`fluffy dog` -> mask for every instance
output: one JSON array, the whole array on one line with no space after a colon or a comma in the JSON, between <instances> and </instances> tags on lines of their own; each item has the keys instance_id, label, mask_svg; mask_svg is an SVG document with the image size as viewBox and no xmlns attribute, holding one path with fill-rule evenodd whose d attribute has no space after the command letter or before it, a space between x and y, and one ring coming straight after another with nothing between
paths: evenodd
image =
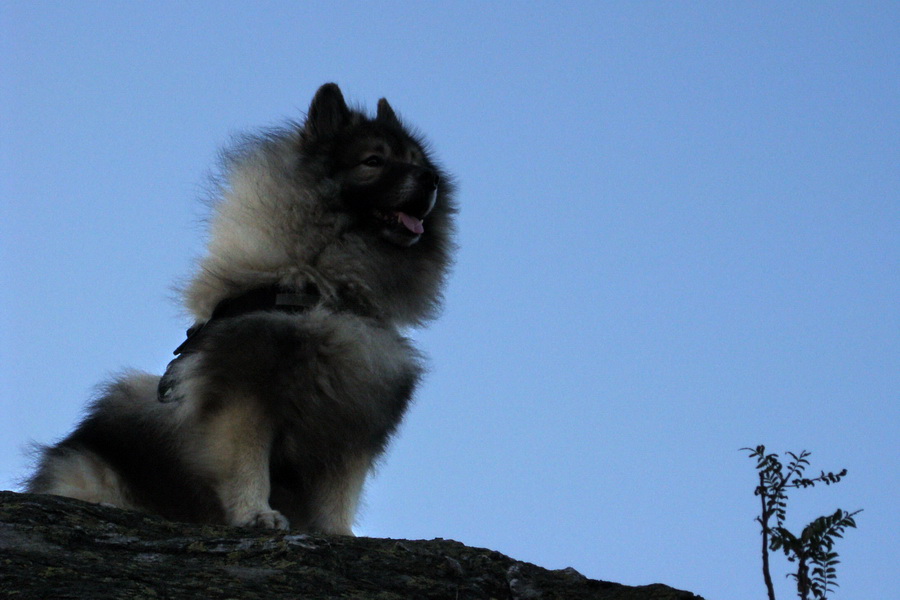
<instances>
[{"instance_id":1,"label":"fluffy dog","mask_svg":"<svg viewBox=\"0 0 900 600\"><path fill-rule=\"evenodd\" d=\"M196 322L163 377L133 371L108 384L76 429L58 444L42 449L37 469L26 489L146 511L176 520L353 535L351 529L364 480L400 422L423 371L420 356L401 331L434 318L453 250L453 187L420 138L403 125L385 99L379 100L375 118L348 107L337 85L327 83L316 92L304 122L245 140L227 153L207 251L183 296Z\"/></svg>"}]
</instances>

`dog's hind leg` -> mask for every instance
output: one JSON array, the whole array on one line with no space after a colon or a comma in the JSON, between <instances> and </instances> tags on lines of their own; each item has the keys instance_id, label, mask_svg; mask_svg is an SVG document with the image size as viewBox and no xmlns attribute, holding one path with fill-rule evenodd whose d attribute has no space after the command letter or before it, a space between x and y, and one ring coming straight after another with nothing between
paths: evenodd
<instances>
[{"instance_id":1,"label":"dog's hind leg","mask_svg":"<svg viewBox=\"0 0 900 600\"><path fill-rule=\"evenodd\" d=\"M271 489L270 480L269 460L273 436L272 424L254 397L231 397L221 404L193 434L198 468L209 473L212 477L229 525L275 529L288 529L288 519L269 505L269 497Z\"/></svg>"},{"instance_id":2,"label":"dog's hind leg","mask_svg":"<svg viewBox=\"0 0 900 600\"><path fill-rule=\"evenodd\" d=\"M27 484L26 491L32 493L41 493L69 497L89 502L102 503L123 508L137 508L127 498L127 494L120 477L108 463L95 454L83 448L59 446L44 449L38 471Z\"/></svg>"}]
</instances>

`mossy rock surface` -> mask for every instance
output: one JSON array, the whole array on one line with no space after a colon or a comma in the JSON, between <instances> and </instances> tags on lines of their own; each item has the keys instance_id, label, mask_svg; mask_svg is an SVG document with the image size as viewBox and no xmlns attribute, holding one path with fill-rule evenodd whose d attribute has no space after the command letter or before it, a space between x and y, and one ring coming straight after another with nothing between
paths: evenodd
<instances>
[{"instance_id":1,"label":"mossy rock surface","mask_svg":"<svg viewBox=\"0 0 900 600\"><path fill-rule=\"evenodd\" d=\"M144 514L57 497L0 492L0 597L23 599L157 599L313 600L338 598L368 600L444 599L675 600L702 600L698 596L662 585L635 587L588 579L571 569L551 571L485 549L473 548L451 540L402 540L308 535L177 523Z\"/></svg>"}]
</instances>

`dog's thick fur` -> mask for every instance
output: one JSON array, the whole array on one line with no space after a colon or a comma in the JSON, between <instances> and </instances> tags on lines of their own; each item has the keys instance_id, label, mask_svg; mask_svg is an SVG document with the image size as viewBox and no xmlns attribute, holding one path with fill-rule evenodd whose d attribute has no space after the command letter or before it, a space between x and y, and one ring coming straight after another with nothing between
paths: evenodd
<instances>
[{"instance_id":1,"label":"dog's thick fur","mask_svg":"<svg viewBox=\"0 0 900 600\"><path fill-rule=\"evenodd\" d=\"M419 355L401 330L434 318L453 247L453 185L430 157L421 140L404 127L383 98L374 118L348 108L337 85L326 84L316 93L304 123L246 140L226 156L220 196L214 207L208 251L185 290L185 303L197 322L188 347L168 368L165 378L133 371L109 384L74 431L56 446L44 448L27 490L144 510L177 520L349 534L365 478L399 424L422 372ZM267 285L314 299L302 310L257 309L215 319L216 307Z\"/></svg>"}]
</instances>

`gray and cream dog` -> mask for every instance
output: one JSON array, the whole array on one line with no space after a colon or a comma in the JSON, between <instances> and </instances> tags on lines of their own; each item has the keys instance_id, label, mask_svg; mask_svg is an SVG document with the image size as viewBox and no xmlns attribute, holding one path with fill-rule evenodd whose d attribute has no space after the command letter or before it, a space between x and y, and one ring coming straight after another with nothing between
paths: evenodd
<instances>
[{"instance_id":1,"label":"gray and cream dog","mask_svg":"<svg viewBox=\"0 0 900 600\"><path fill-rule=\"evenodd\" d=\"M76 429L58 444L43 449L26 491L59 495L146 511L175 520L350 534L364 481L402 419L423 370L420 356L402 331L434 318L453 251L453 187L447 175L435 164L422 140L403 125L385 99L379 101L375 118L348 107L337 85L327 83L317 91L304 122L244 140L226 155L206 253L184 291L184 300L196 323L163 377L132 371L108 384Z\"/></svg>"}]
</instances>

